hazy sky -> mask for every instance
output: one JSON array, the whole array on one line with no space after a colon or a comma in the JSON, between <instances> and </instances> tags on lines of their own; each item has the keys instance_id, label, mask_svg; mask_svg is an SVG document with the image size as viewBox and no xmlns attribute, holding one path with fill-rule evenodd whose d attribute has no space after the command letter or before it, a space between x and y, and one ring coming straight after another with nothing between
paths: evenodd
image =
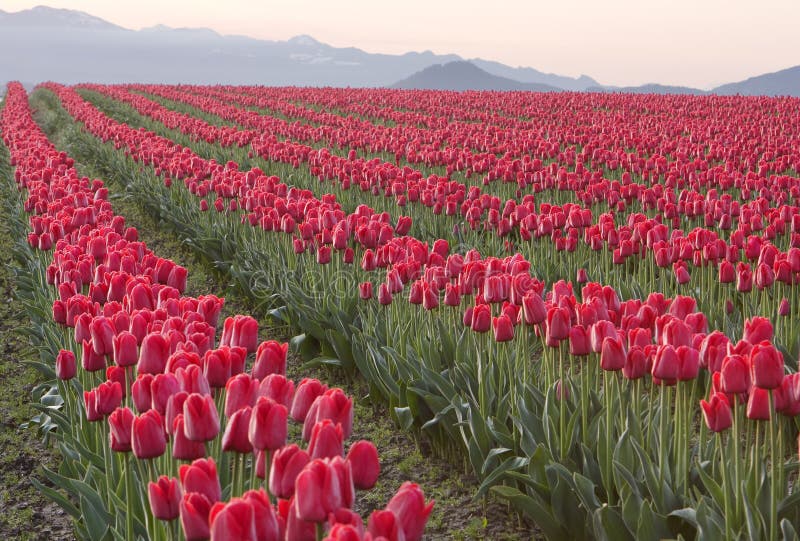
<instances>
[{"instance_id":1,"label":"hazy sky","mask_svg":"<svg viewBox=\"0 0 800 541\"><path fill-rule=\"evenodd\" d=\"M226 0L222 1L162 0L115 1L102 0L48 1L47 6L83 10L125 27L137 29L161 23L169 26L209 27L226 34L241 34L264 39L284 39L304 33L335 46L355 46L370 52L398 53L427 50L495 60L514 66L529 66L544 71L573 76L588 74L603 84L632 85L653 82L688 85L705 88L800 64L800 0L622 0L476 1L406 0L402 2L382 2L378 0L270 0L266 1ZM41 1L0 0L0 10L16 11L38 5Z\"/></svg>"}]
</instances>

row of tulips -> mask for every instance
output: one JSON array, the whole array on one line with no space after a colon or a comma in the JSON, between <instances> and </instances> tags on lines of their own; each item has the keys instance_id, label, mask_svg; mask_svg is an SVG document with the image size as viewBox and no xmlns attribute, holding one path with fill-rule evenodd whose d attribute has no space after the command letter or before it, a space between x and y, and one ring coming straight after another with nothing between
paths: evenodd
<instances>
[{"instance_id":1,"label":"row of tulips","mask_svg":"<svg viewBox=\"0 0 800 541\"><path fill-rule=\"evenodd\" d=\"M688 232L665 225L660 215L650 219L641 214L630 214L625 223L617 225L613 213L601 214L594 224L591 210L574 204L557 205L541 204L538 211L532 197L519 204L508 200L500 213L493 206L499 199L482 201L478 208L489 208L488 223L520 231L521 251L532 261L550 261L559 257L559 268L552 271L548 268L537 270L551 280L563 275L563 268L586 273L586 259L594 261L593 275L604 275L606 281L623 290L631 272L636 272L641 292L659 289L668 295L713 289L717 293L701 300L701 308L710 315L714 326L723 326L726 314L737 304L741 318L762 314L773 318L781 345L794 357L800 349L792 321L791 290L800 277L800 217L797 206L781 205L773 207L764 197L741 205L735 200L683 196L690 192L682 191L680 200L665 203L674 192L662 190L656 206L669 216L685 218L711 212L720 221L735 219L736 230L726 234L726 226L709 229L697 227ZM135 103L138 110L146 112L153 107L162 114L165 108L151 101L116 88L93 86L125 101ZM239 198L239 206L247 206L246 199ZM254 224L258 215L257 211L249 220ZM713 273L705 267L717 267Z\"/></svg>"},{"instance_id":2,"label":"row of tulips","mask_svg":"<svg viewBox=\"0 0 800 541\"><path fill-rule=\"evenodd\" d=\"M719 332L709 334L708 317L698 310L695 298L652 295L646 301L622 300L614 289L587 283L579 299L563 281L548 288L529 274L530 264L518 255L504 260L451 254L446 242L435 243L432 250L416 239L392 239L387 245L362 253L362 268L324 262L312 281L302 279L321 263L310 253L296 254L291 239L243 230L244 252L292 263L292 274L275 284L290 310L280 313L323 342L332 335L314 331L314 319L299 317L315 310L314 296L329 292L339 272L352 275L352 287L342 305L358 294L368 300L378 271L387 273L378 280L378 301L365 302L347 322L360 326L349 329L352 351L334 347L343 364L346 352L375 388L391 402L400 423L415 422L463 441L472 465L487 480L481 491L502 481L494 489L533 517L550 537L581 537L608 531L620 536L648 537L690 532L703 536L746 534L756 537L791 532L798 501L790 475L796 460L783 461L795 435L795 376L785 376L782 356L772 347L772 325L762 318L749 321L738 344ZM199 214L189 191L174 185L168 189L177 220L192 222L202 232L236 223L224 214ZM695 429L702 395L709 398L702 408L707 421L698 435ZM160 181L151 173L139 179L153 191ZM409 304L393 301L409 283ZM537 349L544 351L538 364L529 361ZM329 319L329 326L342 330L341 320ZM768 433L769 446L753 445ZM749 403L747 421L739 404ZM332 317L326 306L319 318ZM465 304L465 312L448 309Z\"/></svg>"},{"instance_id":3,"label":"row of tulips","mask_svg":"<svg viewBox=\"0 0 800 541\"><path fill-rule=\"evenodd\" d=\"M53 341L63 348L54 357L59 401L47 410L65 455L64 473L46 472L80 502L80 509L51 489L46 490L79 519L78 533L88 538L162 538L183 536L188 539L420 539L432 504L425 504L420 488L407 482L382 511L373 512L367 525L352 510L356 489L370 489L381 471L377 450L370 441L353 442L345 456L344 446L353 431L352 398L315 380L305 379L297 385L284 377L288 345L270 341L258 343L258 322L247 315L226 318L218 344L215 332L223 302L217 297L182 297L187 270L153 254L110 208L102 182L79 177L68 155L57 152L33 121L23 86L11 83L0 120L18 188L29 192L23 208L30 213L28 244L33 250L31 265L52 288L37 293L36 299L50 310ZM301 423L306 449L287 443L288 419Z\"/></svg>"}]
</instances>

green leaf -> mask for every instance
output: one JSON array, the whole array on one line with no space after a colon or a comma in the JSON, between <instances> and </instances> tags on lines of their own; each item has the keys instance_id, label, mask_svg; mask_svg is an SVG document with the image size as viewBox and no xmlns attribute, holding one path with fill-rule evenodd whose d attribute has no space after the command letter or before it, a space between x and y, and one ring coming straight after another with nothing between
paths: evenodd
<instances>
[{"instance_id":1,"label":"green leaf","mask_svg":"<svg viewBox=\"0 0 800 541\"><path fill-rule=\"evenodd\" d=\"M81 520L81 513L75 505L59 492L40 483L37 479L32 477L30 481L33 486L51 500L61 507L64 511L77 520Z\"/></svg>"},{"instance_id":2,"label":"green leaf","mask_svg":"<svg viewBox=\"0 0 800 541\"><path fill-rule=\"evenodd\" d=\"M606 505L597 509L593 515L594 531L598 539L610 541L616 541L633 540L633 536L626 526L622 518L617 511Z\"/></svg>"},{"instance_id":3,"label":"green leaf","mask_svg":"<svg viewBox=\"0 0 800 541\"><path fill-rule=\"evenodd\" d=\"M414 418L409 407L395 407L394 412L400 425L400 428L407 431L413 426L414 422Z\"/></svg>"},{"instance_id":4,"label":"green leaf","mask_svg":"<svg viewBox=\"0 0 800 541\"><path fill-rule=\"evenodd\" d=\"M549 505L537 496L524 494L515 488L507 486L494 486L491 490L500 497L510 502L518 509L533 520L536 525L542 530L546 538L556 541L561 540L566 541L570 539L568 533L564 530L555 517Z\"/></svg>"},{"instance_id":5,"label":"green leaf","mask_svg":"<svg viewBox=\"0 0 800 541\"><path fill-rule=\"evenodd\" d=\"M527 465L528 459L521 457L510 457L504 461L496 468L486 475L483 481L476 492L474 499L478 499L483 496L486 492L504 476L507 472L517 470ZM480 473L485 475L485 470ZM484 465L488 464L488 458Z\"/></svg>"},{"instance_id":6,"label":"green leaf","mask_svg":"<svg viewBox=\"0 0 800 541\"><path fill-rule=\"evenodd\" d=\"M589 513L592 513L601 506L596 494L596 485L588 478L576 472L573 475L574 485L581 502Z\"/></svg>"},{"instance_id":7,"label":"green leaf","mask_svg":"<svg viewBox=\"0 0 800 541\"><path fill-rule=\"evenodd\" d=\"M798 536L797 532L791 522L787 519L783 519L780 523L783 541L800 541L800 537Z\"/></svg>"}]
</instances>

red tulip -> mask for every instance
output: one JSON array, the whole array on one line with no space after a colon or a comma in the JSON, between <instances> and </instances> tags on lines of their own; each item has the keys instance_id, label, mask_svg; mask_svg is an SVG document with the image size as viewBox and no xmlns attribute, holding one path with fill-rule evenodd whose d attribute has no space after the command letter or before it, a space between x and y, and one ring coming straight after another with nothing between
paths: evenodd
<instances>
[{"instance_id":1,"label":"red tulip","mask_svg":"<svg viewBox=\"0 0 800 541\"><path fill-rule=\"evenodd\" d=\"M133 452L136 458L145 459L159 457L166 451L166 439L162 417L154 410L149 410L133 419L131 442Z\"/></svg>"},{"instance_id":2,"label":"red tulip","mask_svg":"<svg viewBox=\"0 0 800 541\"><path fill-rule=\"evenodd\" d=\"M198 442L190 440L186 437L184 419L182 413L175 416L171 424L172 444L172 457L179 460L195 460L204 457L206 453L204 442Z\"/></svg>"},{"instance_id":3,"label":"red tulip","mask_svg":"<svg viewBox=\"0 0 800 541\"><path fill-rule=\"evenodd\" d=\"M90 326L91 341L95 352L100 355L108 355L113 354L113 341L115 334L115 330L110 320L101 316L92 319Z\"/></svg>"},{"instance_id":4,"label":"red tulip","mask_svg":"<svg viewBox=\"0 0 800 541\"><path fill-rule=\"evenodd\" d=\"M371 282L364 282L359 284L359 295L360 299L365 300L371 299L373 295L373 286Z\"/></svg>"},{"instance_id":5,"label":"red tulip","mask_svg":"<svg viewBox=\"0 0 800 541\"><path fill-rule=\"evenodd\" d=\"M184 493L180 503L179 513L182 527L186 541L205 541L209 539L210 533L208 518L212 504L205 495L195 492L191 493L186 491L184 486Z\"/></svg>"},{"instance_id":6,"label":"red tulip","mask_svg":"<svg viewBox=\"0 0 800 541\"><path fill-rule=\"evenodd\" d=\"M380 473L380 463L377 449L372 442L365 440L359 440L351 445L347 455L346 459L351 465L354 485L357 489L366 490L371 489L376 483Z\"/></svg>"},{"instance_id":7,"label":"red tulip","mask_svg":"<svg viewBox=\"0 0 800 541\"><path fill-rule=\"evenodd\" d=\"M113 352L114 362L119 366L125 367L137 364L139 356L138 347L138 342L135 336L131 333L127 331L122 331L113 337Z\"/></svg>"},{"instance_id":8,"label":"red tulip","mask_svg":"<svg viewBox=\"0 0 800 541\"><path fill-rule=\"evenodd\" d=\"M484 333L489 331L491 327L491 307L486 304L479 304L473 307L471 326L472 330L479 333Z\"/></svg>"},{"instance_id":9,"label":"red tulip","mask_svg":"<svg viewBox=\"0 0 800 541\"><path fill-rule=\"evenodd\" d=\"M302 450L295 444L290 444L276 451L272 457L272 462L271 469L269 473L269 487L272 494L279 498L291 498L294 494L296 478L310 461L310 457L306 451ZM258 462L263 464L263 460Z\"/></svg>"},{"instance_id":10,"label":"red tulip","mask_svg":"<svg viewBox=\"0 0 800 541\"><path fill-rule=\"evenodd\" d=\"M501 315L492 319L492 323L495 341L502 342L513 340L514 336L514 328L511 319L506 314L501 314Z\"/></svg>"},{"instance_id":11,"label":"red tulip","mask_svg":"<svg viewBox=\"0 0 800 541\"><path fill-rule=\"evenodd\" d=\"M150 482L148 485L148 497L152 513L154 517L160 520L170 521L178 518L180 511L180 504L182 497L182 492L177 479L161 475L156 482Z\"/></svg>"},{"instance_id":12,"label":"red tulip","mask_svg":"<svg viewBox=\"0 0 800 541\"><path fill-rule=\"evenodd\" d=\"M75 356L72 351L64 350L60 350L56 358L56 374L58 378L65 381L74 378L77 374L77 366Z\"/></svg>"},{"instance_id":13,"label":"red tulip","mask_svg":"<svg viewBox=\"0 0 800 541\"><path fill-rule=\"evenodd\" d=\"M541 296L533 292L526 293L522 300L523 313L525 322L528 325L535 325L544 322L547 316L547 309Z\"/></svg>"},{"instance_id":14,"label":"red tulip","mask_svg":"<svg viewBox=\"0 0 800 541\"><path fill-rule=\"evenodd\" d=\"M327 391L327 386L315 379L309 378L304 378L297 387L295 393L290 410L290 415L292 419L298 422L303 422L306 418L309 410L317 398Z\"/></svg>"},{"instance_id":15,"label":"red tulip","mask_svg":"<svg viewBox=\"0 0 800 541\"><path fill-rule=\"evenodd\" d=\"M731 408L727 396L723 393L717 392L712 395L710 401L701 400L701 405L703 412L704 418L709 429L714 432L720 432L728 428L732 425L733 418Z\"/></svg>"},{"instance_id":16,"label":"red tulip","mask_svg":"<svg viewBox=\"0 0 800 541\"><path fill-rule=\"evenodd\" d=\"M268 495L263 489L257 490L248 490L241 498L253 507L254 521L255 539L267 541L282 539L281 528L274 510Z\"/></svg>"},{"instance_id":17,"label":"red tulip","mask_svg":"<svg viewBox=\"0 0 800 541\"><path fill-rule=\"evenodd\" d=\"M309 409L308 413L305 417L302 436L304 440L309 441L312 431L316 423L325 419L330 419L335 423L340 423L342 428L344 439L348 439L352 433L353 417L353 400L346 395L340 388L334 388L326 391L314 401Z\"/></svg>"},{"instance_id":18,"label":"red tulip","mask_svg":"<svg viewBox=\"0 0 800 541\"><path fill-rule=\"evenodd\" d=\"M291 407L295 390L295 386L293 381L279 374L271 374L264 379L260 383L257 395L259 397L267 397L280 404L284 405L287 409Z\"/></svg>"},{"instance_id":19,"label":"red tulip","mask_svg":"<svg viewBox=\"0 0 800 541\"><path fill-rule=\"evenodd\" d=\"M126 407L124 408L120 407L113 411L108 417L109 427L109 442L112 450L118 452L128 452L132 449L131 444L132 430L134 415L132 411Z\"/></svg>"},{"instance_id":20,"label":"red tulip","mask_svg":"<svg viewBox=\"0 0 800 541\"><path fill-rule=\"evenodd\" d=\"M744 333L743 340L751 344L756 344L763 341L771 341L773 337L773 327L769 319L765 317L754 317L754 318L746 320L744 326Z\"/></svg>"},{"instance_id":21,"label":"red tulip","mask_svg":"<svg viewBox=\"0 0 800 541\"><path fill-rule=\"evenodd\" d=\"M328 514L342 506L343 500L340 481L336 472L328 460L318 459L309 463L299 474L295 483L295 501L297 508L296 514L298 519L317 523L325 521Z\"/></svg>"},{"instance_id":22,"label":"red tulip","mask_svg":"<svg viewBox=\"0 0 800 541\"><path fill-rule=\"evenodd\" d=\"M258 348L256 355L256 359L252 371L252 377L260 381L270 374L278 374L285 375L286 371L286 360L289 343L282 344L274 340L270 340L261 343Z\"/></svg>"},{"instance_id":23,"label":"red tulip","mask_svg":"<svg viewBox=\"0 0 800 541\"><path fill-rule=\"evenodd\" d=\"M727 355L722 362L720 384L723 392L729 394L739 394L746 393L750 386L750 379L749 375L748 364L742 356L738 355Z\"/></svg>"},{"instance_id":24,"label":"red tulip","mask_svg":"<svg viewBox=\"0 0 800 541\"><path fill-rule=\"evenodd\" d=\"M219 501L221 497L221 492L220 483L217 474L216 464L213 458L201 458L193 462L189 465L181 465L179 468L179 475L184 493L201 493L212 503Z\"/></svg>"},{"instance_id":25,"label":"red tulip","mask_svg":"<svg viewBox=\"0 0 800 541\"><path fill-rule=\"evenodd\" d=\"M222 440L222 447L223 451L240 453L244 454L253 452L253 447L249 440L248 435L252 410L251 406L246 406L238 410L230 417L226 425Z\"/></svg>"},{"instance_id":26,"label":"red tulip","mask_svg":"<svg viewBox=\"0 0 800 541\"><path fill-rule=\"evenodd\" d=\"M235 412L245 407L254 406L259 388L259 382L248 374L243 373L232 377L228 381L226 385L225 406L224 415L230 418Z\"/></svg>"},{"instance_id":27,"label":"red tulip","mask_svg":"<svg viewBox=\"0 0 800 541\"><path fill-rule=\"evenodd\" d=\"M312 522L306 521L299 518L296 498L292 497L288 502L285 500L279 501L279 510L285 521L285 539L288 541L316 541L316 525Z\"/></svg>"},{"instance_id":28,"label":"red tulip","mask_svg":"<svg viewBox=\"0 0 800 541\"><path fill-rule=\"evenodd\" d=\"M323 419L314 425L309 441L308 452L312 460L319 458L330 458L343 455L343 434L341 424L335 423L329 419Z\"/></svg>"},{"instance_id":29,"label":"red tulip","mask_svg":"<svg viewBox=\"0 0 800 541\"><path fill-rule=\"evenodd\" d=\"M131 388L131 396L134 406L139 413L143 413L152 408L152 399L151 388L154 377L150 374L142 374L133 381Z\"/></svg>"},{"instance_id":30,"label":"red tulip","mask_svg":"<svg viewBox=\"0 0 800 541\"><path fill-rule=\"evenodd\" d=\"M423 531L429 515L433 508L434 502L432 501L425 505L424 494L417 484L406 481L388 503L386 510L391 511L396 515L402 527L407 541L419 541L422 537Z\"/></svg>"},{"instance_id":31,"label":"red tulip","mask_svg":"<svg viewBox=\"0 0 800 541\"><path fill-rule=\"evenodd\" d=\"M763 342L755 344L750 352L750 372L752 384L763 389L774 389L780 386L785 373L783 356L773 345L768 342Z\"/></svg>"},{"instance_id":32,"label":"red tulip","mask_svg":"<svg viewBox=\"0 0 800 541\"><path fill-rule=\"evenodd\" d=\"M139 374L153 374L164 373L169 355L170 346L166 338L158 333L151 333L144 337L139 354L138 369Z\"/></svg>"},{"instance_id":33,"label":"red tulip","mask_svg":"<svg viewBox=\"0 0 800 541\"><path fill-rule=\"evenodd\" d=\"M229 503L218 502L212 506L209 514L210 534L211 541L250 541L256 539L253 508L249 503L239 498L233 498Z\"/></svg>"},{"instance_id":34,"label":"red tulip","mask_svg":"<svg viewBox=\"0 0 800 541\"><path fill-rule=\"evenodd\" d=\"M249 440L253 447L258 450L267 449L271 451L277 450L285 445L287 437L287 420L288 412L286 407L266 397L260 397L257 401L251 415L248 434Z\"/></svg>"},{"instance_id":35,"label":"red tulip","mask_svg":"<svg viewBox=\"0 0 800 541\"><path fill-rule=\"evenodd\" d=\"M547 311L546 330L546 342L549 347L557 347L561 340L568 338L571 326L569 313L566 309L558 307L552 307Z\"/></svg>"},{"instance_id":36,"label":"red tulip","mask_svg":"<svg viewBox=\"0 0 800 541\"><path fill-rule=\"evenodd\" d=\"M586 328L581 325L576 325L569 330L569 342L570 354L576 356L588 356L591 351L589 336L589 333Z\"/></svg>"},{"instance_id":37,"label":"red tulip","mask_svg":"<svg viewBox=\"0 0 800 541\"><path fill-rule=\"evenodd\" d=\"M769 390L755 386L751 389L748 401L746 414L748 419L755 420L770 420L770 409Z\"/></svg>"},{"instance_id":38,"label":"red tulip","mask_svg":"<svg viewBox=\"0 0 800 541\"><path fill-rule=\"evenodd\" d=\"M167 373L162 374L157 374L153 379L150 386L150 391L152 404L152 408L159 412L163 416L166 412L166 408L169 398L179 391L179 384L177 379L173 374Z\"/></svg>"},{"instance_id":39,"label":"red tulip","mask_svg":"<svg viewBox=\"0 0 800 541\"><path fill-rule=\"evenodd\" d=\"M625 364L622 369L623 376L628 379L634 380L643 377L648 371L648 367L647 356L642 347L635 345L630 347L626 356Z\"/></svg>"},{"instance_id":40,"label":"red tulip","mask_svg":"<svg viewBox=\"0 0 800 541\"><path fill-rule=\"evenodd\" d=\"M213 398L209 395L204 395L197 393L193 393L188 395L183 405L183 411L185 431L187 438L192 441L202 442L213 440L218 434L220 430L220 422L215 404Z\"/></svg>"},{"instance_id":41,"label":"red tulip","mask_svg":"<svg viewBox=\"0 0 800 541\"><path fill-rule=\"evenodd\" d=\"M603 370L612 371L616 371L620 370L624 367L626 359L626 352L621 340L617 338L606 337L603 341L600 359L600 365Z\"/></svg>"},{"instance_id":42,"label":"red tulip","mask_svg":"<svg viewBox=\"0 0 800 541\"><path fill-rule=\"evenodd\" d=\"M406 537L401 523L395 513L389 510L376 510L370 516L368 522L368 531L375 539L385 539L388 541L405 541Z\"/></svg>"}]
</instances>

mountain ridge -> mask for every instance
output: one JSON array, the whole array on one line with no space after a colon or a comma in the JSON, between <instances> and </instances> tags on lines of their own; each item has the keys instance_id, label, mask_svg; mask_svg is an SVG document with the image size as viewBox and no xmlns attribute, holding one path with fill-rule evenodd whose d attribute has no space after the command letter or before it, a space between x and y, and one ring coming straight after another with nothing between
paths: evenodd
<instances>
[{"instance_id":1,"label":"mountain ridge","mask_svg":"<svg viewBox=\"0 0 800 541\"><path fill-rule=\"evenodd\" d=\"M101 83L146 82L159 83L295 85L300 86L381 87L403 84L452 89L477 86L485 90L558 90L611 92L705 94L785 95L800 96L800 65L718 86L710 91L655 83L631 87L617 87L600 84L588 75L573 77L543 72L531 67L512 67L496 61L477 58L466 60L457 54L436 54L430 51L410 51L403 54L370 53L356 47L333 47L303 33L284 41L259 39L240 35L223 35L209 28L172 28L162 24L139 30L128 29L82 11L37 6L31 9L14 12L0 10L0 50L15 52L0 56L0 74L7 79L32 82L53 80L69 84L90 81ZM452 62L467 62L481 74L462 64L460 73L468 82L452 80L453 71L434 68Z\"/></svg>"}]
</instances>

